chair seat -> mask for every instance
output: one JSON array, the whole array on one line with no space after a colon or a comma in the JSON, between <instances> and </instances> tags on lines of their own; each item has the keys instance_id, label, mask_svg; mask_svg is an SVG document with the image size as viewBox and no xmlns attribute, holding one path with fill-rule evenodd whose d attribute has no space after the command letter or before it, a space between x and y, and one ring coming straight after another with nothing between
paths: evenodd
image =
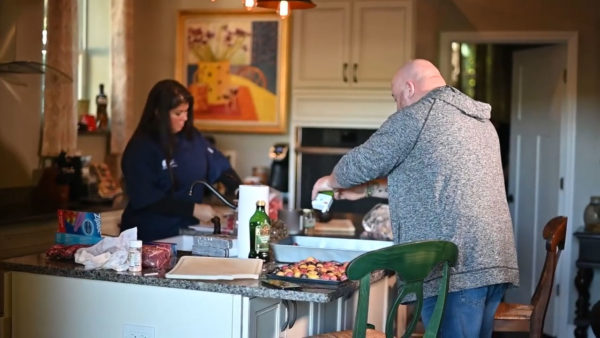
<instances>
[{"instance_id":1,"label":"chair seat","mask_svg":"<svg viewBox=\"0 0 600 338\"><path fill-rule=\"evenodd\" d=\"M533 310L533 306L528 304L522 304L500 303L494 317L494 331L499 332L529 332L531 315Z\"/></svg>"},{"instance_id":2,"label":"chair seat","mask_svg":"<svg viewBox=\"0 0 600 338\"><path fill-rule=\"evenodd\" d=\"M530 320L533 309L533 305L527 304L521 304L505 303L501 302L498 307L494 318L497 320Z\"/></svg>"},{"instance_id":3,"label":"chair seat","mask_svg":"<svg viewBox=\"0 0 600 338\"><path fill-rule=\"evenodd\" d=\"M341 331L328 333L324 333L319 335L308 337L311 338L352 338L352 334L353 334L352 330L344 330L346 331ZM366 338L386 338L385 333L375 330L371 329L367 329L366 334Z\"/></svg>"}]
</instances>

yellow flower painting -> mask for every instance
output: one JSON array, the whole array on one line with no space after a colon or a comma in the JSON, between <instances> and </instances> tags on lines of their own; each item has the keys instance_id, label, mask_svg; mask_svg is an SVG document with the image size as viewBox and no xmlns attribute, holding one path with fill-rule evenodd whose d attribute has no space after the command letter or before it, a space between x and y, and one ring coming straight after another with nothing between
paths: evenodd
<instances>
[{"instance_id":1,"label":"yellow flower painting","mask_svg":"<svg viewBox=\"0 0 600 338\"><path fill-rule=\"evenodd\" d=\"M194 98L194 123L200 130L279 133L285 131L286 113L287 72L288 66L287 22L280 20L275 13L209 13L179 12L176 78L187 86Z\"/></svg>"}]
</instances>

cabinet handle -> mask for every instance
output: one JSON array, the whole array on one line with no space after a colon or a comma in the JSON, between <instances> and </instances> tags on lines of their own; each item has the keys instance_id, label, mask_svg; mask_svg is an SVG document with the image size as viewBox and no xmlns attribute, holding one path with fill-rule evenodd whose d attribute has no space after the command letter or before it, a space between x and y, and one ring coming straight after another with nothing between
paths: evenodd
<instances>
[{"instance_id":1,"label":"cabinet handle","mask_svg":"<svg viewBox=\"0 0 600 338\"><path fill-rule=\"evenodd\" d=\"M280 329L280 331L284 331L287 329L290 317L289 310L289 304L287 300L282 300L282 302L285 306L286 312L285 310L286 315L286 319L284 323L282 325Z\"/></svg>"},{"instance_id":2,"label":"cabinet handle","mask_svg":"<svg viewBox=\"0 0 600 338\"><path fill-rule=\"evenodd\" d=\"M293 310L293 316L288 316L289 322L288 328L291 329L295 323L295 322L297 318L297 302L293 300L292 299L291 303Z\"/></svg>"},{"instance_id":3,"label":"cabinet handle","mask_svg":"<svg viewBox=\"0 0 600 338\"><path fill-rule=\"evenodd\" d=\"M353 82L355 83L359 82L357 80L357 73L358 65L359 64L355 63L353 65Z\"/></svg>"},{"instance_id":4,"label":"cabinet handle","mask_svg":"<svg viewBox=\"0 0 600 338\"><path fill-rule=\"evenodd\" d=\"M343 82L348 82L347 72L348 64L349 63L343 63Z\"/></svg>"}]
</instances>

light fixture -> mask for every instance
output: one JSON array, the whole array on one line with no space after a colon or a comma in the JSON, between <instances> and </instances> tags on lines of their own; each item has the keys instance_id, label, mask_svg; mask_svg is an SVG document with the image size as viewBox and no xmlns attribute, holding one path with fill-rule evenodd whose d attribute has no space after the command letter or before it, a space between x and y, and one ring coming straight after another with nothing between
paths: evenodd
<instances>
[{"instance_id":1,"label":"light fixture","mask_svg":"<svg viewBox=\"0 0 600 338\"><path fill-rule=\"evenodd\" d=\"M311 0L256 0L256 6L264 8L276 9L278 13L281 17L283 19L287 17L292 9L308 9L312 8L316 6Z\"/></svg>"},{"instance_id":2,"label":"light fixture","mask_svg":"<svg viewBox=\"0 0 600 338\"><path fill-rule=\"evenodd\" d=\"M255 7L256 7L256 0L242 0L243 4L246 9L246 10L250 11L251 10Z\"/></svg>"}]
</instances>

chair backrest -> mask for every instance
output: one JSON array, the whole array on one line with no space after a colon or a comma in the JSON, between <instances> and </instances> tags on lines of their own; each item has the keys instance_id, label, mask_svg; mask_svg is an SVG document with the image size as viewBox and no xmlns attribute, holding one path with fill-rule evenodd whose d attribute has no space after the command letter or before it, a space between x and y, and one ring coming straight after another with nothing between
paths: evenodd
<instances>
[{"instance_id":1,"label":"chair backrest","mask_svg":"<svg viewBox=\"0 0 600 338\"><path fill-rule=\"evenodd\" d=\"M543 268L534 293L531 299L531 305L533 305L533 309L530 321L530 333L533 334L537 333L541 338L544 325L544 321L552 291L555 272L560 253L564 248L567 226L567 217L559 216L550 220L545 226L543 230L543 237L546 241L546 256Z\"/></svg>"},{"instance_id":2,"label":"chair backrest","mask_svg":"<svg viewBox=\"0 0 600 338\"><path fill-rule=\"evenodd\" d=\"M416 298L416 314L420 314L423 303L423 282L438 265L442 263L442 273L438 293L438 297L433 314L425 332L425 337L436 337L439 330L448 289L449 275L449 267L455 264L458 254L458 249L455 244L447 241L422 241L395 245L381 249L368 252L357 257L348 264L347 273L349 279L360 281L359 288L359 297L353 334L353 338L364 338L366 334L371 272L377 270L390 270L396 272L397 277L402 283L395 300L388 311L385 331L387 338L394 337L393 324L399 304L407 295L414 294ZM415 315L409 324L403 337L410 337L416 326L419 316Z\"/></svg>"}]
</instances>

